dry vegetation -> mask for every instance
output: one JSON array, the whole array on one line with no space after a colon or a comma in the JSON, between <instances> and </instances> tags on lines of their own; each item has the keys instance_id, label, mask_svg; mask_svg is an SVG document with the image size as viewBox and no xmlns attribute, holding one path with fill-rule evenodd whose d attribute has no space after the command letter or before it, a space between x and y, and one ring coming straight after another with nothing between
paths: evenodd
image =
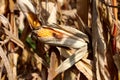
<instances>
[{"instance_id":1,"label":"dry vegetation","mask_svg":"<svg viewBox=\"0 0 120 80\"><path fill-rule=\"evenodd\" d=\"M119 8L120 8L119 3L120 1L114 0L0 0L0 80L120 80L120 33Z\"/></svg>"}]
</instances>

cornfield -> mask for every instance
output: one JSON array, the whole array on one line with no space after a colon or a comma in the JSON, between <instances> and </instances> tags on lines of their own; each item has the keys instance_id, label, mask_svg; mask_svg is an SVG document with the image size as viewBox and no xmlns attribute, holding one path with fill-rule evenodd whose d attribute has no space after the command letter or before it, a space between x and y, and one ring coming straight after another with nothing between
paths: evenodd
<instances>
[{"instance_id":1,"label":"cornfield","mask_svg":"<svg viewBox=\"0 0 120 80\"><path fill-rule=\"evenodd\" d=\"M120 80L120 20L119 22L120 16L120 11L119 13L120 5L120 0L0 0L0 80Z\"/></svg>"}]
</instances>

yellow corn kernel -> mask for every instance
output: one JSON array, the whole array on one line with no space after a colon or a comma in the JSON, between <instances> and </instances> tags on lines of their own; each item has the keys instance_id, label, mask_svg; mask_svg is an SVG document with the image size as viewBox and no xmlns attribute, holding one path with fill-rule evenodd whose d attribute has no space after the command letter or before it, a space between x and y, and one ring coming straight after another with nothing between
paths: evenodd
<instances>
[{"instance_id":1,"label":"yellow corn kernel","mask_svg":"<svg viewBox=\"0 0 120 80\"><path fill-rule=\"evenodd\" d=\"M37 31L37 35L40 37L44 37L42 38L47 37L54 37L58 39L59 39L63 38L63 34L62 33L49 28L41 28L41 29Z\"/></svg>"}]
</instances>

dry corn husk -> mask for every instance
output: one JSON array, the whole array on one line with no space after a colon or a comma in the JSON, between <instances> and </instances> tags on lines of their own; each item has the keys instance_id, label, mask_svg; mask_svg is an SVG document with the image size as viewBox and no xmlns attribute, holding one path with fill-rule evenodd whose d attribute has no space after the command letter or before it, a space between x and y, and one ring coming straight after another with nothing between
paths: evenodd
<instances>
[{"instance_id":1,"label":"dry corn husk","mask_svg":"<svg viewBox=\"0 0 120 80\"><path fill-rule=\"evenodd\" d=\"M62 46L70 47L75 48L81 48L83 46L87 46L87 43L85 43L89 40L88 39L87 35L82 32L77 30L77 29L71 27L65 26L63 27L61 26L59 27L60 26L56 27L51 26L53 27L49 26L48 27L46 26L44 27L43 27L37 30L34 30L34 32L37 36L39 40L45 43L53 45Z\"/></svg>"}]
</instances>

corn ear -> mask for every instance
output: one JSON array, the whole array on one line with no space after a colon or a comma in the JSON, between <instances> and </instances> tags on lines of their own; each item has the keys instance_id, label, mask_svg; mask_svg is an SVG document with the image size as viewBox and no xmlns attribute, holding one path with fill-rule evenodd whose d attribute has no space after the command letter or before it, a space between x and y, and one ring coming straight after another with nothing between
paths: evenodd
<instances>
[{"instance_id":1,"label":"corn ear","mask_svg":"<svg viewBox=\"0 0 120 80\"><path fill-rule=\"evenodd\" d=\"M77 30L74 28L67 28L69 27L65 28L69 30L65 31L67 30L61 28L58 26L60 28L54 27L49 27L51 26L47 27L46 26L44 27L40 28L42 29L34 30L35 35L37 36L39 40L45 43L57 46L65 46L66 47L77 48L75 49L80 48L84 46L87 46L88 38L86 34L82 33L82 32ZM70 31L75 30L72 32ZM81 38L80 36L81 34Z\"/></svg>"}]
</instances>

